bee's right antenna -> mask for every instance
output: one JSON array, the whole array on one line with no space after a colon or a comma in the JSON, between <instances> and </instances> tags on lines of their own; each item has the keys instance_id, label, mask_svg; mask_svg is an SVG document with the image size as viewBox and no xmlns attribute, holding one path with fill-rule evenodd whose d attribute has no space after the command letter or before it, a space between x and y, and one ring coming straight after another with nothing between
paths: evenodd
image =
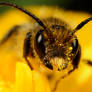
<instances>
[{"instance_id":1,"label":"bee's right antenna","mask_svg":"<svg viewBox=\"0 0 92 92\"><path fill-rule=\"evenodd\" d=\"M30 12L25 9L20 7L17 5L11 3L3 2L1 3L0 4L1 5L10 6L18 9L26 14L30 16L41 26L45 29L46 29L46 27L40 19Z\"/></svg>"},{"instance_id":2,"label":"bee's right antenna","mask_svg":"<svg viewBox=\"0 0 92 92\"><path fill-rule=\"evenodd\" d=\"M71 31L69 35L72 36L76 31L80 29L86 24L90 21L92 20L92 17L89 18L83 21L72 31Z\"/></svg>"}]
</instances>

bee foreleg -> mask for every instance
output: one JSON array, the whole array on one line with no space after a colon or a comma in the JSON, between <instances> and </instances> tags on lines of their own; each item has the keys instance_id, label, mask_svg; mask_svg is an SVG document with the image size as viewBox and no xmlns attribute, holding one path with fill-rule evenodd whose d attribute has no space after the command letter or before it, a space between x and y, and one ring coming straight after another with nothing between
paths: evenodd
<instances>
[{"instance_id":1,"label":"bee foreleg","mask_svg":"<svg viewBox=\"0 0 92 92\"><path fill-rule=\"evenodd\" d=\"M23 56L27 62L27 63L31 69L33 69L28 59L26 58L29 56L34 57L33 49L31 45L31 41L32 33L30 32L28 32L24 41Z\"/></svg>"},{"instance_id":2,"label":"bee foreleg","mask_svg":"<svg viewBox=\"0 0 92 92\"><path fill-rule=\"evenodd\" d=\"M56 81L55 86L52 92L55 92L57 89L59 82L60 84L61 79L63 79L67 76L71 74L76 68L74 66L73 69L69 71L68 72L66 75L62 76Z\"/></svg>"}]
</instances>

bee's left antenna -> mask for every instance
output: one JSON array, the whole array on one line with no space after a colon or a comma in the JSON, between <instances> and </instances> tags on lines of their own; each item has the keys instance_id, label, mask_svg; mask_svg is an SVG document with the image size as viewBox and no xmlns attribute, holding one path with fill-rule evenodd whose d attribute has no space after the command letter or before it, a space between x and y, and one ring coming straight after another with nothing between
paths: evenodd
<instances>
[{"instance_id":1,"label":"bee's left antenna","mask_svg":"<svg viewBox=\"0 0 92 92\"><path fill-rule=\"evenodd\" d=\"M71 31L69 35L72 36L76 31L80 29L86 24L90 21L92 20L92 17L89 17L89 18L83 21L79 24L78 25L73 31Z\"/></svg>"},{"instance_id":2,"label":"bee's left antenna","mask_svg":"<svg viewBox=\"0 0 92 92\"><path fill-rule=\"evenodd\" d=\"M2 2L1 1L0 5L9 6L13 7L23 12L34 19L37 23L45 29L46 29L46 27L40 19L30 12L25 9L20 7L17 5L12 3Z\"/></svg>"}]
</instances>

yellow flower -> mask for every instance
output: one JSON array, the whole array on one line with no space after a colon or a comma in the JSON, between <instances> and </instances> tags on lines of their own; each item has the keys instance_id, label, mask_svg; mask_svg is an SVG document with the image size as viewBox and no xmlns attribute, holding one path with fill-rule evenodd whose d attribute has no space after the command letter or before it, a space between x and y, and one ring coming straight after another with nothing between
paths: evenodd
<instances>
[{"instance_id":1,"label":"yellow flower","mask_svg":"<svg viewBox=\"0 0 92 92\"><path fill-rule=\"evenodd\" d=\"M50 86L54 84L53 83L49 83L49 81L46 76L38 71L34 70L31 70L28 65L23 62L17 60L16 57L15 53L13 51L11 54L7 54L9 53L4 51L3 52L4 46L0 52L0 92L51 92L51 90ZM63 79L61 79L57 89L56 92L82 92L80 91L87 92L91 92L92 90L92 86L91 88L92 82L92 78L91 80L92 74L92 68L88 66L81 61L82 63L79 64L79 68L72 73L71 75L67 76L67 78ZM37 16L41 18L54 17L56 17L64 20L73 28L75 28L79 23L85 19L86 19L92 15L85 13L82 12L66 11L62 9L59 9L55 7L46 7L44 6L40 7L34 6L36 7L29 7L29 11L31 9L33 13ZM20 24L25 23L30 21L30 18L24 14L17 10L10 10L0 16L0 39L2 39L2 38L6 32L7 32L14 26ZM92 22L87 23L82 29L77 32L76 34L78 37L82 50L82 59L86 58L87 59L92 60L91 53L92 55L92 43L91 39L92 31ZM52 12L53 10L53 14Z\"/></svg>"},{"instance_id":2,"label":"yellow flower","mask_svg":"<svg viewBox=\"0 0 92 92\"><path fill-rule=\"evenodd\" d=\"M48 81L46 77L42 74L37 71L33 70L30 69L29 66L22 62L16 62L13 66L13 62L12 64L13 60L14 62L13 58L14 60L13 55L12 57L13 59L11 60L11 56L6 56L8 57L5 57L9 62L6 63L7 64L8 64L6 69L5 65L6 66L4 63L6 62L3 61L2 59L3 63L2 65L4 67L2 71L2 68L1 66L0 69L1 70L0 76L0 92L50 92L50 89ZM10 63L11 61L11 66L10 64L9 61ZM1 63L1 59L0 61ZM15 70L14 68L15 66Z\"/></svg>"},{"instance_id":3,"label":"yellow flower","mask_svg":"<svg viewBox=\"0 0 92 92\"><path fill-rule=\"evenodd\" d=\"M50 92L50 89L48 85L48 80L42 75L38 72L36 71L31 71L27 65L22 63L17 63L16 66L16 74L14 83L12 83L8 81L7 82L5 81L0 81L0 92ZM45 88L46 86L46 90Z\"/></svg>"}]
</instances>

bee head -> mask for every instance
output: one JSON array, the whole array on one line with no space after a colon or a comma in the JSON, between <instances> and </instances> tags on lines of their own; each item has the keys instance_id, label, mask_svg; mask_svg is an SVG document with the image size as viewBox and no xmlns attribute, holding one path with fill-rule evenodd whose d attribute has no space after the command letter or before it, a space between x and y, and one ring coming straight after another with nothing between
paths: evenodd
<instances>
[{"instance_id":1,"label":"bee head","mask_svg":"<svg viewBox=\"0 0 92 92\"><path fill-rule=\"evenodd\" d=\"M38 30L35 36L35 41L34 39L35 43L35 49L38 55L45 66L52 70L61 70L66 69L68 65L72 63L73 60L78 52L79 44L76 36L74 34L71 39L68 40L69 36L70 31L71 33L71 28L69 28L69 26L63 21L59 19L56 19L52 18L54 19L48 18L50 19L47 19L43 21L46 26L47 26L47 30L39 29L38 27L39 32Z\"/></svg>"},{"instance_id":2,"label":"bee head","mask_svg":"<svg viewBox=\"0 0 92 92\"><path fill-rule=\"evenodd\" d=\"M87 23L91 20L92 20L92 17L91 17L87 19L82 22L73 30L70 28L69 27L65 22L59 19L52 19L50 18L43 21L43 22L47 27L45 31L45 29L41 30L39 29L38 33L36 34L35 41L35 48L38 55L42 61L45 66L52 70L59 70L59 71L67 68L69 64L70 65L73 64L77 62L77 63L80 61L74 61L77 56L78 56L80 48L79 43L77 39L77 38L74 33L78 30L80 29Z\"/></svg>"}]
</instances>

